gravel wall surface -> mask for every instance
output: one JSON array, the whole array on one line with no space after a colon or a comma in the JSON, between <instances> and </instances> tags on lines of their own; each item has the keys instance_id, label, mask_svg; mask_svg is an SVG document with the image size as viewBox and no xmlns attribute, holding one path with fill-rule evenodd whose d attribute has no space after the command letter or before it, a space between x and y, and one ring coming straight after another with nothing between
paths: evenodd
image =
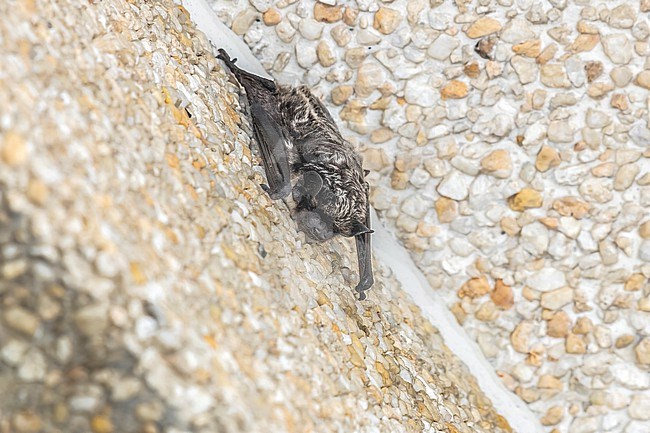
<instances>
[{"instance_id":1,"label":"gravel wall surface","mask_svg":"<svg viewBox=\"0 0 650 433\"><path fill-rule=\"evenodd\" d=\"M280 78L308 82L346 126L345 134L362 149L372 184L372 202L384 222L392 226L429 280L493 364L507 386L531 406L550 433L639 432L650 432L650 69L649 0L594 2L586 0L414 0L376 1L213 0L213 10L241 36L266 67Z\"/></svg>"},{"instance_id":2,"label":"gravel wall surface","mask_svg":"<svg viewBox=\"0 0 650 433\"><path fill-rule=\"evenodd\" d=\"M376 284L365 303L356 302L353 289L357 279L354 246L348 239L309 245L297 231L284 202L272 202L259 186L263 179L259 161L250 153L250 125L242 114L237 87L214 57L204 36L195 31L184 9L169 2L11 0L0 3L0 101L0 288L0 432L366 432L511 432L507 422L497 413L463 366L381 263L376 263Z\"/></svg>"}]
</instances>

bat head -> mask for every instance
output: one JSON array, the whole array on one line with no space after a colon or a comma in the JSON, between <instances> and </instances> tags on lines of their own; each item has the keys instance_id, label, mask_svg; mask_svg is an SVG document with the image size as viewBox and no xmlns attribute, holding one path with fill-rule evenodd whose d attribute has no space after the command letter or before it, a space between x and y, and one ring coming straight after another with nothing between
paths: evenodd
<instances>
[{"instance_id":1,"label":"bat head","mask_svg":"<svg viewBox=\"0 0 650 433\"><path fill-rule=\"evenodd\" d=\"M295 214L296 221L300 230L307 234L310 239L317 241L324 241L330 239L335 235L332 222L324 213L315 209L313 210L300 210Z\"/></svg>"},{"instance_id":2,"label":"bat head","mask_svg":"<svg viewBox=\"0 0 650 433\"><path fill-rule=\"evenodd\" d=\"M309 238L318 241L323 241L332 238L335 234L333 221L326 211L327 200L329 200L329 192L328 188L324 188L324 182L322 177L315 171L307 171L299 178L293 191L293 197L297 204L297 210L295 217L299 229L307 234Z\"/></svg>"}]
</instances>

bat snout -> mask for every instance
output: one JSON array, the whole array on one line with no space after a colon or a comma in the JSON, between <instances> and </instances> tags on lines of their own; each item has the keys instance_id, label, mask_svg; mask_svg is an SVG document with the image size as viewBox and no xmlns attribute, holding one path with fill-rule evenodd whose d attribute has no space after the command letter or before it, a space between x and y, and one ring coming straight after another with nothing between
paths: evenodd
<instances>
[{"instance_id":1,"label":"bat snout","mask_svg":"<svg viewBox=\"0 0 650 433\"><path fill-rule=\"evenodd\" d=\"M324 241L333 237L334 235L332 224L325 220L322 216L315 212L303 210L297 213L296 218L297 223L300 230L307 234L308 237L316 241Z\"/></svg>"}]
</instances>

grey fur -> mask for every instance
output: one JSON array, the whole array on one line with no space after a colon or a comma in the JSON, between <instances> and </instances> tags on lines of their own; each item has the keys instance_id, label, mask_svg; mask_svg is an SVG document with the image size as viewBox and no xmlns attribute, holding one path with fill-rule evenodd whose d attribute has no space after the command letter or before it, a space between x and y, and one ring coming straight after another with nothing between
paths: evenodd
<instances>
[{"instance_id":1,"label":"grey fur","mask_svg":"<svg viewBox=\"0 0 650 433\"><path fill-rule=\"evenodd\" d=\"M365 299L365 292L373 285L370 242L370 220L368 198L368 185L364 178L361 158L349 142L342 137L331 115L319 100L305 86L293 87L277 85L272 81L241 70L223 49L218 57L223 60L246 91L251 113L252 121L269 185L267 191L273 199L283 198L291 193L297 206L294 215L299 228L312 239L322 241L337 235L355 237L359 264L360 281L356 288L359 293L359 299Z\"/></svg>"}]
</instances>

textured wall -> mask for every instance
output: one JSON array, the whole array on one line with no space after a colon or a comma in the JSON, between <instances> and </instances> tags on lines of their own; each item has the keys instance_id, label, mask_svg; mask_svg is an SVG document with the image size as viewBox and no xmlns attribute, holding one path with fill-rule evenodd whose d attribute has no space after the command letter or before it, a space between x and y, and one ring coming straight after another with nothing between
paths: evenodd
<instances>
[{"instance_id":1,"label":"textured wall","mask_svg":"<svg viewBox=\"0 0 650 433\"><path fill-rule=\"evenodd\" d=\"M277 76L309 82L347 127L346 135L357 142L371 171L372 202L384 222L396 231L418 265L503 378L505 384L531 406L550 432L650 432L650 141L649 116L650 60L649 1L527 0L327 0L322 3L306 0L213 0L214 9L247 41L256 55ZM474 52L476 43L486 58Z\"/></svg>"},{"instance_id":2,"label":"textured wall","mask_svg":"<svg viewBox=\"0 0 650 433\"><path fill-rule=\"evenodd\" d=\"M0 139L0 432L263 432L376 432L380 431L509 432L508 424L494 410L460 361L454 357L381 263L376 263L377 282L366 303L356 302L352 288L357 280L353 243L345 239L311 246L296 229L283 202L271 202L259 186L264 178L250 150L249 126L242 114L236 87L215 60L204 37L194 30L184 10L167 1L135 3L120 0L94 1L27 1L1 2Z\"/></svg>"}]
</instances>

